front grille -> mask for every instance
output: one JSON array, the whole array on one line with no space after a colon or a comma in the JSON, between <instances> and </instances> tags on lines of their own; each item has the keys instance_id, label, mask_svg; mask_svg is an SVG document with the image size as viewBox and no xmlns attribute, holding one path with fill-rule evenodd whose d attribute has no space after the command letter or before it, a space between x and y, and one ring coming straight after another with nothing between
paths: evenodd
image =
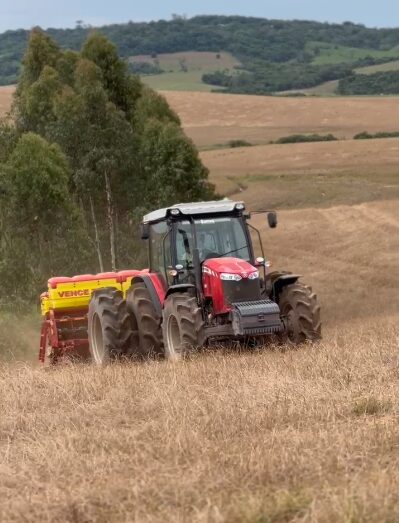
<instances>
[{"instance_id":1,"label":"front grille","mask_svg":"<svg viewBox=\"0 0 399 523\"><path fill-rule=\"evenodd\" d=\"M243 279L239 281L223 281L223 289L226 302L231 305L238 302L246 302L259 301L261 297L261 293L259 279L252 280L248 279Z\"/></svg>"},{"instance_id":2,"label":"front grille","mask_svg":"<svg viewBox=\"0 0 399 523\"><path fill-rule=\"evenodd\" d=\"M253 336L270 334L283 331L284 326L280 317L280 310L278 305L274 302L270 300L263 300L259 301L255 301L236 303L233 310L233 328L236 335L248 335Z\"/></svg>"}]
</instances>

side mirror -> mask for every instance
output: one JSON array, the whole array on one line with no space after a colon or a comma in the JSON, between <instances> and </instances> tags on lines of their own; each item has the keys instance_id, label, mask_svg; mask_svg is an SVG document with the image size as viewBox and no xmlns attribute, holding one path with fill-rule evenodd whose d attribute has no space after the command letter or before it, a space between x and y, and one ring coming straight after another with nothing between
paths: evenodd
<instances>
[{"instance_id":1,"label":"side mirror","mask_svg":"<svg viewBox=\"0 0 399 523\"><path fill-rule=\"evenodd\" d=\"M269 212L267 216L268 223L270 228L276 228L278 223L277 217L277 213L275 212Z\"/></svg>"},{"instance_id":2,"label":"side mirror","mask_svg":"<svg viewBox=\"0 0 399 523\"><path fill-rule=\"evenodd\" d=\"M146 240L148 240L150 235L150 227L148 223L141 223L140 226L141 239Z\"/></svg>"}]
</instances>

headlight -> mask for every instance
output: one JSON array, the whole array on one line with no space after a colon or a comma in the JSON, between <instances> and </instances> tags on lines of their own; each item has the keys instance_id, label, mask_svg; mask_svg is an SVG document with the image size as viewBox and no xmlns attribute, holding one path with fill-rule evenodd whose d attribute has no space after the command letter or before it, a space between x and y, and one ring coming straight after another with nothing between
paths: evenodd
<instances>
[{"instance_id":1,"label":"headlight","mask_svg":"<svg viewBox=\"0 0 399 523\"><path fill-rule=\"evenodd\" d=\"M254 272L250 274L249 274L248 278L251 280L258 279L259 277L259 273L260 272L256 271Z\"/></svg>"},{"instance_id":2,"label":"headlight","mask_svg":"<svg viewBox=\"0 0 399 523\"><path fill-rule=\"evenodd\" d=\"M236 274L225 273L221 273L220 275L220 279L224 281L238 281L242 280L242 277L240 275Z\"/></svg>"}]
</instances>

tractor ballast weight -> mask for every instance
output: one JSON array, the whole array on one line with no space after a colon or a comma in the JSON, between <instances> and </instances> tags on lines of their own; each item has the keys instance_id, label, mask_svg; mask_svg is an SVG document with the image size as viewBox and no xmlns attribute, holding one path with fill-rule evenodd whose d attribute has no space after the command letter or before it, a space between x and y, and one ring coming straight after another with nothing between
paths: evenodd
<instances>
[{"instance_id":1,"label":"tractor ballast weight","mask_svg":"<svg viewBox=\"0 0 399 523\"><path fill-rule=\"evenodd\" d=\"M142 239L148 242L150 269L51 279L48 290L42 297L43 324L41 340L40 360L56 361L65 354L90 356L98 364L121 357L163 355L169 358L178 358L193 349L216 341L227 340L250 341L251 345L262 344L272 335L291 344L318 340L321 336L320 307L311 288L299 282L299 275L283 272L269 272L260 240L261 257L255 257L250 231L259 232L247 223L250 218L243 202L223 201L180 204L144 215L141 227ZM274 229L277 225L277 215L273 212L267 213L269 226Z\"/></svg>"}]
</instances>

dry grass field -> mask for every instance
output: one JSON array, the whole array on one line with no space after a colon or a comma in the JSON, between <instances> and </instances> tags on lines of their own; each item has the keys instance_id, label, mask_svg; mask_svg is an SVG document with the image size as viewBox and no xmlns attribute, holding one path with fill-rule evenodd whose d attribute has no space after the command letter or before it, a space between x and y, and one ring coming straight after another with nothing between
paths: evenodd
<instances>
[{"instance_id":1,"label":"dry grass field","mask_svg":"<svg viewBox=\"0 0 399 523\"><path fill-rule=\"evenodd\" d=\"M0 117L2 116L10 110L11 105L12 95L16 87L12 86L0 86Z\"/></svg>"},{"instance_id":2,"label":"dry grass field","mask_svg":"<svg viewBox=\"0 0 399 523\"><path fill-rule=\"evenodd\" d=\"M212 180L220 192L248 201L254 209L267 205L279 208L290 208L316 206L329 206L339 203L351 204L374 200L399 198L399 139L385 139L381 140L352 140L333 142L303 143L284 145L274 145L203 151L200 157L210 170Z\"/></svg>"},{"instance_id":3,"label":"dry grass field","mask_svg":"<svg viewBox=\"0 0 399 523\"><path fill-rule=\"evenodd\" d=\"M252 223L261 229L266 252L274 267L297 271L319 294L323 312L324 338L320 344L295 350L270 346L259 351L210 351L194 355L190 360L173 364L159 361L96 368L88 366L66 366L45 371L25 362L0 363L0 522L130 523L396 523L399 519L399 220L398 174L399 143L398 139L266 146L203 152L202 157L219 189L246 200L250 208L276 206L279 210L279 228L268 230L264 216L256 216ZM232 106L223 118L223 109L215 104L213 110L208 106L208 127L197 127L205 134L218 119L219 129L245 129L238 106ZM340 123L343 136L362 112L356 113L348 99L330 107L330 118ZM382 110L393 127L397 109L390 99L373 99L375 106L359 130L371 130ZM248 126L255 132L261 104L281 101L253 98L254 110L246 99ZM5 318L0 326L3 341L16 339ZM300 124L298 113L309 119L306 109L292 112L291 134ZM31 318L28 323L26 344L30 351L35 334ZM188 107L180 113L188 129L188 114L196 110ZM202 94L193 99L203 107ZM212 95L223 105L225 96ZM277 119L269 125L277 129Z\"/></svg>"},{"instance_id":4,"label":"dry grass field","mask_svg":"<svg viewBox=\"0 0 399 523\"><path fill-rule=\"evenodd\" d=\"M158 54L155 58L149 55L136 55L131 57L128 61L142 63L149 63L153 65L158 65L166 72L177 72L181 71L183 63L188 71L198 71L207 72L227 69L232 70L241 63L231 54L226 52L217 53L209 52L197 52L193 51L189 52L163 53Z\"/></svg>"},{"instance_id":5,"label":"dry grass field","mask_svg":"<svg viewBox=\"0 0 399 523\"><path fill-rule=\"evenodd\" d=\"M397 350L398 332L394 322L388 318L383 323L353 322L331 331L322 346L295 352L231 353L202 355L180 365L157 363L106 368L72 367L46 373L23 365L0 367L1 445L0 486L0 520L9 522L171 522L287 523L291 522L394 523L399 520L398 396L399 363Z\"/></svg>"},{"instance_id":6,"label":"dry grass field","mask_svg":"<svg viewBox=\"0 0 399 523\"><path fill-rule=\"evenodd\" d=\"M371 132L399 130L399 98L395 97L297 98L274 97L220 94L216 93L164 92L167 100L180 116L185 130L198 146L204 148L226 143L230 140L243 139L255 144L265 144L280 137L294 134L313 133L325 134L332 133L339 138L351 138L356 134L365 130Z\"/></svg>"},{"instance_id":7,"label":"dry grass field","mask_svg":"<svg viewBox=\"0 0 399 523\"><path fill-rule=\"evenodd\" d=\"M321 345L288 351L271 347L257 352L208 352L181 363L152 362L102 368L71 366L46 371L21 363L0 365L0 522L81 522L300 523L394 523L399 520L399 453L398 424L399 367L398 292L399 233L397 202L382 201L354 206L338 206L328 209L314 208L282 211L279 230L266 232L261 216L254 222L262 228L268 257L274 265L298 271L318 290L323 308L324 339Z\"/></svg>"}]
</instances>

